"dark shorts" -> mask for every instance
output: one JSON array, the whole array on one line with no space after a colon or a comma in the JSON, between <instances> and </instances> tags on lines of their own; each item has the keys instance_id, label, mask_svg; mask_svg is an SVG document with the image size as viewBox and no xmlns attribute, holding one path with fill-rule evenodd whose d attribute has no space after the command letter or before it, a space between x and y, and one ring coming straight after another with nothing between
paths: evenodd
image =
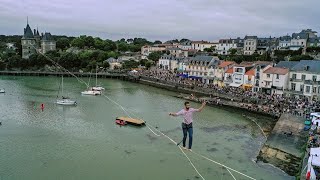
<instances>
[{"instance_id":1,"label":"dark shorts","mask_svg":"<svg viewBox=\"0 0 320 180\"><path fill-rule=\"evenodd\" d=\"M193 127L192 123L188 124L184 123L182 123L182 129L188 129L193 128Z\"/></svg>"}]
</instances>

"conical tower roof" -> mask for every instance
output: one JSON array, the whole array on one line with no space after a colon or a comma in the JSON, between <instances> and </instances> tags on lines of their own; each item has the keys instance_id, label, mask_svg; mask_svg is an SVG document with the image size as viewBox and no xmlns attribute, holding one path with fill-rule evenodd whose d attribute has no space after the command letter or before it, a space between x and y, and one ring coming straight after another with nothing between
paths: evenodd
<instances>
[{"instance_id":1,"label":"conical tower roof","mask_svg":"<svg viewBox=\"0 0 320 180\"><path fill-rule=\"evenodd\" d=\"M26 26L23 38L34 38L33 32L32 31L28 23L27 26Z\"/></svg>"}]
</instances>

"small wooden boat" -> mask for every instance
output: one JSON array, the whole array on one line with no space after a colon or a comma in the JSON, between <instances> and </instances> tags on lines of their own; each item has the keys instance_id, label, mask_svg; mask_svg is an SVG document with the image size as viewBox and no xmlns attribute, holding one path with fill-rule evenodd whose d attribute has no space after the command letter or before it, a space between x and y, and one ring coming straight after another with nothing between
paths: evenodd
<instances>
[{"instance_id":1,"label":"small wooden boat","mask_svg":"<svg viewBox=\"0 0 320 180\"><path fill-rule=\"evenodd\" d=\"M128 124L130 124L140 126L145 125L145 121L141 120L142 119L138 119L127 117L117 117L116 120L121 120L127 123Z\"/></svg>"},{"instance_id":2,"label":"small wooden boat","mask_svg":"<svg viewBox=\"0 0 320 180\"><path fill-rule=\"evenodd\" d=\"M117 124L121 126L124 126L128 124L124 121L122 120L118 120L118 119L114 122Z\"/></svg>"}]
</instances>

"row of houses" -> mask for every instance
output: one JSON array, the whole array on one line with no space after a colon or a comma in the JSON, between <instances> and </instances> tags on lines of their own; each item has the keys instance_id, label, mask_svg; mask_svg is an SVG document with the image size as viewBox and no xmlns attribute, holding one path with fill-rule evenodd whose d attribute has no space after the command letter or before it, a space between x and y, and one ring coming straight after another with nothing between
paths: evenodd
<instances>
[{"instance_id":1,"label":"row of houses","mask_svg":"<svg viewBox=\"0 0 320 180\"><path fill-rule=\"evenodd\" d=\"M318 99L320 96L320 60L302 60L298 62L282 61L277 64L265 61L245 62L238 64L232 61L220 61L218 57L214 56L199 56L182 58L180 57L175 57L171 55L164 55L159 60L159 68L170 71L175 71L179 73L183 73L185 78L186 77L193 80L201 81L208 84L216 84L219 86L229 86L247 89L256 92L263 92L269 94L277 94L290 95L300 97L307 97L311 99Z\"/></svg>"},{"instance_id":2,"label":"row of houses","mask_svg":"<svg viewBox=\"0 0 320 180\"><path fill-rule=\"evenodd\" d=\"M141 54L145 56L145 58L152 52L162 51L166 51L175 56L182 57L186 57L190 56L199 51L203 51L208 48L213 48L215 53L222 55L228 55L231 53L231 49L235 49L234 53L246 55L251 55L257 53L261 55L267 52L271 53L275 50L298 50L301 48L305 51L307 47L320 46L320 37L317 36L317 32L310 29L305 29L298 33L293 33L290 37L289 35L278 37L268 37L262 38L255 36L246 36L243 38L239 37L235 39L221 39L217 42L199 41L187 41L180 43L172 43L143 46L141 49Z\"/></svg>"}]
</instances>

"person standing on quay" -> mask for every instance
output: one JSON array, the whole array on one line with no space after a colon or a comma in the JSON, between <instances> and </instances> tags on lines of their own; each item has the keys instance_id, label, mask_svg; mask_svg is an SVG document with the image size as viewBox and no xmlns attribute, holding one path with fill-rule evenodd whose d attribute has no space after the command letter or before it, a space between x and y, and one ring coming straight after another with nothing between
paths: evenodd
<instances>
[{"instance_id":1,"label":"person standing on quay","mask_svg":"<svg viewBox=\"0 0 320 180\"><path fill-rule=\"evenodd\" d=\"M190 103L188 101L184 103L185 108L176 113L169 113L170 116L180 116L182 115L184 120L183 120L182 124L183 136L183 148L186 149L186 145L187 133L189 134L189 144L188 149L191 151L193 136L193 127L192 123L193 121L192 117L194 112L201 112L205 106L207 102L203 101L202 105L199 109L195 109L190 107Z\"/></svg>"}]
</instances>

